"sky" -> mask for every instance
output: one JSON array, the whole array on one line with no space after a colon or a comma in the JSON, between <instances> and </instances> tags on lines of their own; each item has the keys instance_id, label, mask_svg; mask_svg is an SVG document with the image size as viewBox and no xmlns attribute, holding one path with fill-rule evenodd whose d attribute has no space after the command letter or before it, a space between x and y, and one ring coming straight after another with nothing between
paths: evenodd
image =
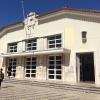
<instances>
[{"instance_id":1,"label":"sky","mask_svg":"<svg viewBox=\"0 0 100 100\"><path fill-rule=\"evenodd\" d=\"M35 13L40 14L55 10L59 8L67 7L68 8L73 8L94 10L100 10L100 0L23 0L24 2L25 17L29 12L37 12ZM0 28L1 28L10 24L13 24L20 21L23 21L22 3L22 0L0 0Z\"/></svg>"}]
</instances>

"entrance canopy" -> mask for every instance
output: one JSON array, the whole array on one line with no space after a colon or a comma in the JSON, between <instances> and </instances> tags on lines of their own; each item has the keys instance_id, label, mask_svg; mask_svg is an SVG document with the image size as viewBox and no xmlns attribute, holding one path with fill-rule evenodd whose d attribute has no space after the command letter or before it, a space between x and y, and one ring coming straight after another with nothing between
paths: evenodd
<instances>
[{"instance_id":1,"label":"entrance canopy","mask_svg":"<svg viewBox=\"0 0 100 100\"><path fill-rule=\"evenodd\" d=\"M26 51L18 53L8 53L6 54L2 53L1 56L4 57L11 57L24 56L37 55L43 55L52 54L65 53L70 53L70 50L64 48L60 48L58 49L52 49L40 51Z\"/></svg>"}]
</instances>

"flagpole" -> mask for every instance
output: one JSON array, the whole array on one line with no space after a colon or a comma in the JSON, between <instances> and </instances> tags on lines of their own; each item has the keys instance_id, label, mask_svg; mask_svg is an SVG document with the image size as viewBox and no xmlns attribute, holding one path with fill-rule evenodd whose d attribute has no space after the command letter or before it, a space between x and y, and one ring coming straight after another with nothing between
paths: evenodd
<instances>
[{"instance_id":1,"label":"flagpole","mask_svg":"<svg viewBox=\"0 0 100 100\"><path fill-rule=\"evenodd\" d=\"M21 0L21 3L23 16L24 22L25 20L25 11L24 6L24 2L25 1Z\"/></svg>"}]
</instances>

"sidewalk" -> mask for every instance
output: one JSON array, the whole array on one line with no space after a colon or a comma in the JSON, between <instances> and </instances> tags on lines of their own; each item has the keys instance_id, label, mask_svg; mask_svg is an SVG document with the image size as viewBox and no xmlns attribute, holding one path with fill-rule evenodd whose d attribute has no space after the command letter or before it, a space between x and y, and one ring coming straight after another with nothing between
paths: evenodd
<instances>
[{"instance_id":1,"label":"sidewalk","mask_svg":"<svg viewBox=\"0 0 100 100\"><path fill-rule=\"evenodd\" d=\"M100 100L100 94L94 93L90 93L82 91L67 90L59 89L58 89L47 87L32 86L28 85L17 84L9 83L2 83L2 86L0 90L0 100Z\"/></svg>"}]
</instances>

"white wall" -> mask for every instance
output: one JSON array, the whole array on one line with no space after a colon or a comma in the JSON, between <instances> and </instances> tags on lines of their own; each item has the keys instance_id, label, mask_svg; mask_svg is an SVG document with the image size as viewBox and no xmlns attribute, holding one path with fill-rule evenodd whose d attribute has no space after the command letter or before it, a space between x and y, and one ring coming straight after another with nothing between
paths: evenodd
<instances>
[{"instance_id":1,"label":"white wall","mask_svg":"<svg viewBox=\"0 0 100 100\"><path fill-rule=\"evenodd\" d=\"M100 51L99 47L100 39L100 30L99 32L100 24L98 23L91 22L85 21L76 20L72 19L64 18L58 20L45 23L38 25L32 31L31 38L34 37L42 37L46 36L51 35L62 33L63 39L63 47L71 50L70 56L69 67L66 64L65 69L65 73L64 71L65 76L64 76L66 81L75 82L76 78L76 56L75 56L77 52L89 52L91 51L95 53L95 57L94 59L95 63L95 67L96 83L99 84L100 82L100 67L99 69L100 62L99 57L100 59ZM7 43L19 41L23 40L29 37L26 37L26 35L25 30L16 30L18 31L13 31L8 33L1 38L0 41L0 52L5 53L7 52ZM46 39L40 38L38 40L38 50L44 49L45 48L46 50ZM84 45L82 42L81 33L83 31L87 31L87 41ZM21 50L20 49L24 49L22 48L20 48L21 47L21 43L20 42L19 47L19 51L21 52ZM68 60L64 61L66 62ZM69 73L69 74L67 73L68 71ZM65 58L67 59L69 58Z\"/></svg>"},{"instance_id":2,"label":"white wall","mask_svg":"<svg viewBox=\"0 0 100 100\"><path fill-rule=\"evenodd\" d=\"M73 67L74 69L73 71L75 72L71 72L73 73L73 80L74 82L76 78L75 79L76 75L76 69L75 71L76 66L76 53L89 52L93 52L94 54L94 59L95 75L95 82L96 84L100 84L100 70L99 72L100 68L99 67L100 63L99 58L100 60L100 51L99 47L100 41L100 37L99 30L100 24L98 23L83 21L71 19L66 19L67 24L65 30L65 38L66 36L65 44L66 48L72 49L71 50L71 55L70 55L71 57L70 66L75 66ZM81 33L82 31L86 31L87 33L87 41L86 43L82 43ZM70 77L68 78L71 79L72 77L72 76Z\"/></svg>"}]
</instances>

